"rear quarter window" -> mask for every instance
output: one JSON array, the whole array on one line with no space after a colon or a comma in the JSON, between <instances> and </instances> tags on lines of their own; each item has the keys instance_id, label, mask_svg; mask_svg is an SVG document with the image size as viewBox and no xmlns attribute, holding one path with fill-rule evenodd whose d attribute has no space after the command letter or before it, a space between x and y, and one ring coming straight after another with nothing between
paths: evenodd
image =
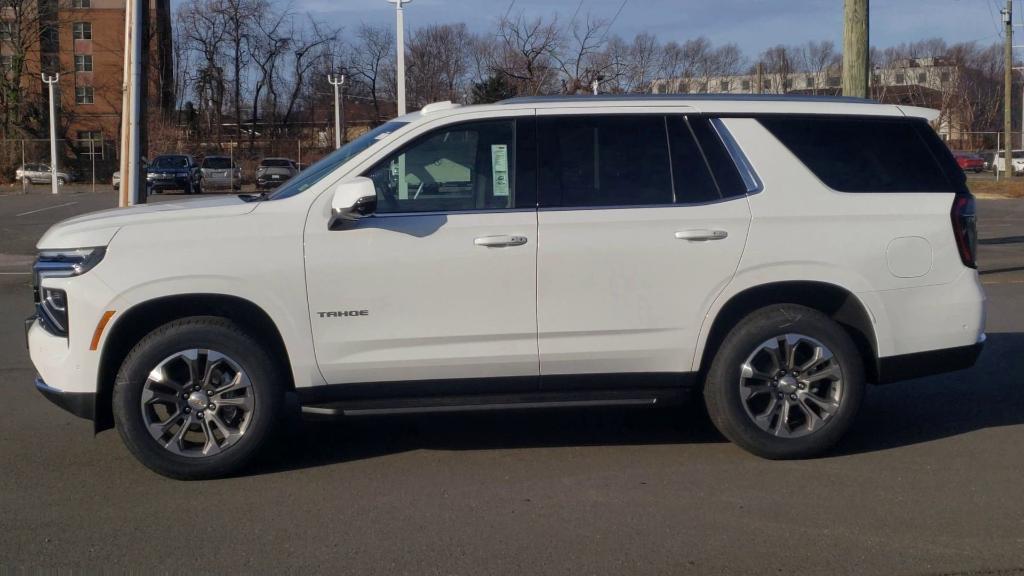
<instances>
[{"instance_id":1,"label":"rear quarter window","mask_svg":"<svg viewBox=\"0 0 1024 576\"><path fill-rule=\"evenodd\" d=\"M947 164L956 160L924 120L908 118L839 117L759 117L760 123L767 129L823 182L836 191L857 193L880 192L957 192L962 185L953 178Z\"/></svg>"}]
</instances>

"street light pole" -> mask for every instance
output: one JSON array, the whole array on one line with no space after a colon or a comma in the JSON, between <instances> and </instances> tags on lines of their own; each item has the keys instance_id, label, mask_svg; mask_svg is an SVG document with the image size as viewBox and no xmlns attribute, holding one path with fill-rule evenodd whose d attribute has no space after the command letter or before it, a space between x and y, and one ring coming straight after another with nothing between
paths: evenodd
<instances>
[{"instance_id":1,"label":"street light pole","mask_svg":"<svg viewBox=\"0 0 1024 576\"><path fill-rule=\"evenodd\" d=\"M58 160L57 147L56 124L56 116L57 110L55 88L59 80L59 73L48 75L42 72L41 77L43 82L48 85L50 105L49 123L50 125L50 152L51 184L52 194L58 194Z\"/></svg>"},{"instance_id":2,"label":"street light pole","mask_svg":"<svg viewBox=\"0 0 1024 576\"><path fill-rule=\"evenodd\" d=\"M328 81L334 88L335 112L335 137L336 149L341 147L343 138L342 137L343 132L341 118L341 95L340 91L345 82L346 78L345 74L337 75L329 75L327 77Z\"/></svg>"},{"instance_id":3,"label":"street light pole","mask_svg":"<svg viewBox=\"0 0 1024 576\"><path fill-rule=\"evenodd\" d=\"M404 5L409 3L413 0L388 0L388 2L395 4L396 8L397 60L397 86L398 108L397 112L398 116L406 115L406 99L404 49Z\"/></svg>"}]
</instances>

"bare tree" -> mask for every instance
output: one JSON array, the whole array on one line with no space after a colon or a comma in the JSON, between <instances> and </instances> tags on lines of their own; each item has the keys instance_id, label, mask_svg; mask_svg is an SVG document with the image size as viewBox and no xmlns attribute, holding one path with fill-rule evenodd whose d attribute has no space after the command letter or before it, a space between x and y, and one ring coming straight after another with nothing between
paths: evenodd
<instances>
[{"instance_id":1,"label":"bare tree","mask_svg":"<svg viewBox=\"0 0 1024 576\"><path fill-rule=\"evenodd\" d=\"M455 25L437 25L427 26L412 33L408 45L408 66L407 71L410 90L410 100L414 107L419 107L431 102L443 100L461 101L465 98L471 36L463 23Z\"/></svg>"},{"instance_id":2,"label":"bare tree","mask_svg":"<svg viewBox=\"0 0 1024 576\"><path fill-rule=\"evenodd\" d=\"M381 118L381 103L384 89L388 82L389 71L393 65L395 40L390 28L386 27L377 27L364 24L358 28L356 35L356 42L351 48L352 53L350 61L352 70L360 81L360 87L372 101L376 119ZM395 75L391 71L390 76Z\"/></svg>"},{"instance_id":3,"label":"bare tree","mask_svg":"<svg viewBox=\"0 0 1024 576\"><path fill-rule=\"evenodd\" d=\"M536 95L555 91L557 84L558 64L554 57L561 45L562 35L555 16L548 20L541 18L528 20L521 14L516 18L504 17L499 21L497 35L499 44L492 67L493 71L506 77L517 93L522 94Z\"/></svg>"}]
</instances>

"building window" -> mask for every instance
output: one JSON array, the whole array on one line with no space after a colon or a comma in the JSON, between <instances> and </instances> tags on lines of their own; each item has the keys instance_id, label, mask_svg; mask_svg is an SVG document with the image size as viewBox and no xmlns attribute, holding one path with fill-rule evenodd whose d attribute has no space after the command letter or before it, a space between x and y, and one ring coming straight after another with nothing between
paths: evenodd
<instances>
[{"instance_id":1,"label":"building window","mask_svg":"<svg viewBox=\"0 0 1024 576\"><path fill-rule=\"evenodd\" d=\"M945 71L941 73L940 78L941 82L945 83L949 82L951 77L949 71Z\"/></svg>"},{"instance_id":2,"label":"building window","mask_svg":"<svg viewBox=\"0 0 1024 576\"><path fill-rule=\"evenodd\" d=\"M0 55L0 74L6 75L12 72L14 67L13 62L12 56L6 55Z\"/></svg>"},{"instance_id":3,"label":"building window","mask_svg":"<svg viewBox=\"0 0 1024 576\"><path fill-rule=\"evenodd\" d=\"M92 27L90 22L77 22L73 24L73 38L76 40L92 40Z\"/></svg>"},{"instance_id":4,"label":"building window","mask_svg":"<svg viewBox=\"0 0 1024 576\"><path fill-rule=\"evenodd\" d=\"M76 104L94 104L94 88L91 86L77 86L75 90Z\"/></svg>"},{"instance_id":5,"label":"building window","mask_svg":"<svg viewBox=\"0 0 1024 576\"><path fill-rule=\"evenodd\" d=\"M727 93L731 90L730 81L728 80L721 80L720 83L720 91L723 93Z\"/></svg>"},{"instance_id":6,"label":"building window","mask_svg":"<svg viewBox=\"0 0 1024 576\"><path fill-rule=\"evenodd\" d=\"M751 81L749 80L743 80L741 83L742 90L747 91L751 90Z\"/></svg>"},{"instance_id":7,"label":"building window","mask_svg":"<svg viewBox=\"0 0 1024 576\"><path fill-rule=\"evenodd\" d=\"M75 60L75 72L93 72L93 55L87 55L77 54L74 56Z\"/></svg>"},{"instance_id":8,"label":"building window","mask_svg":"<svg viewBox=\"0 0 1024 576\"><path fill-rule=\"evenodd\" d=\"M772 80L770 79L765 79L763 80L763 84L762 86L763 90L771 90L772 88Z\"/></svg>"},{"instance_id":9,"label":"building window","mask_svg":"<svg viewBox=\"0 0 1024 576\"><path fill-rule=\"evenodd\" d=\"M830 76L828 79L828 85L831 87L839 87L841 84L841 78L838 76Z\"/></svg>"},{"instance_id":10,"label":"building window","mask_svg":"<svg viewBox=\"0 0 1024 576\"><path fill-rule=\"evenodd\" d=\"M904 73L896 73L895 76L895 84L900 85L904 84L905 82L905 77Z\"/></svg>"},{"instance_id":11,"label":"building window","mask_svg":"<svg viewBox=\"0 0 1024 576\"><path fill-rule=\"evenodd\" d=\"M809 76L805 78L805 88L809 88L810 89L815 87L815 80L813 76Z\"/></svg>"},{"instance_id":12,"label":"building window","mask_svg":"<svg viewBox=\"0 0 1024 576\"><path fill-rule=\"evenodd\" d=\"M46 25L40 32L40 51L44 53L59 53L59 32L55 25Z\"/></svg>"},{"instance_id":13,"label":"building window","mask_svg":"<svg viewBox=\"0 0 1024 576\"><path fill-rule=\"evenodd\" d=\"M927 82L927 77L926 73L922 72L919 72L917 76L917 82L920 84L926 84Z\"/></svg>"},{"instance_id":14,"label":"building window","mask_svg":"<svg viewBox=\"0 0 1024 576\"><path fill-rule=\"evenodd\" d=\"M873 74L872 77L872 84L877 86L881 84L881 78L880 74Z\"/></svg>"},{"instance_id":15,"label":"building window","mask_svg":"<svg viewBox=\"0 0 1024 576\"><path fill-rule=\"evenodd\" d=\"M0 21L0 40L10 40L13 36L13 23L9 21Z\"/></svg>"},{"instance_id":16,"label":"building window","mask_svg":"<svg viewBox=\"0 0 1024 576\"><path fill-rule=\"evenodd\" d=\"M91 0L72 0L72 7L80 9L89 8L91 7Z\"/></svg>"},{"instance_id":17,"label":"building window","mask_svg":"<svg viewBox=\"0 0 1024 576\"><path fill-rule=\"evenodd\" d=\"M42 72L49 74L60 73L60 67L59 56L55 54L43 54L41 60Z\"/></svg>"},{"instance_id":18,"label":"building window","mask_svg":"<svg viewBox=\"0 0 1024 576\"><path fill-rule=\"evenodd\" d=\"M95 156L100 158L104 157L104 140L102 132L98 130L91 130L89 131L78 131L77 135L79 140L78 144L82 155L87 156Z\"/></svg>"}]
</instances>

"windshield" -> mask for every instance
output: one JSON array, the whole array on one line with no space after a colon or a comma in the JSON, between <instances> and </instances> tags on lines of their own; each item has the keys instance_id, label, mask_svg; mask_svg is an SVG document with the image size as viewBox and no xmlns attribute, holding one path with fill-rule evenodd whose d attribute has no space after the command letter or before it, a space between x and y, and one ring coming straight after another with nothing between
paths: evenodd
<instances>
[{"instance_id":1,"label":"windshield","mask_svg":"<svg viewBox=\"0 0 1024 576\"><path fill-rule=\"evenodd\" d=\"M407 122L399 122L393 121L384 124L366 133L331 153L304 170L297 176L292 178L270 197L271 200L287 198L303 192L321 180L358 154L368 149L393 132L405 126Z\"/></svg>"},{"instance_id":2,"label":"windshield","mask_svg":"<svg viewBox=\"0 0 1024 576\"><path fill-rule=\"evenodd\" d=\"M212 157L210 158L206 158L203 163L203 168L208 169L227 169L232 167L230 159L223 157Z\"/></svg>"},{"instance_id":3,"label":"windshield","mask_svg":"<svg viewBox=\"0 0 1024 576\"><path fill-rule=\"evenodd\" d=\"M164 156L155 158L151 166L152 168L163 169L185 168L187 165L187 159L183 156Z\"/></svg>"}]
</instances>

